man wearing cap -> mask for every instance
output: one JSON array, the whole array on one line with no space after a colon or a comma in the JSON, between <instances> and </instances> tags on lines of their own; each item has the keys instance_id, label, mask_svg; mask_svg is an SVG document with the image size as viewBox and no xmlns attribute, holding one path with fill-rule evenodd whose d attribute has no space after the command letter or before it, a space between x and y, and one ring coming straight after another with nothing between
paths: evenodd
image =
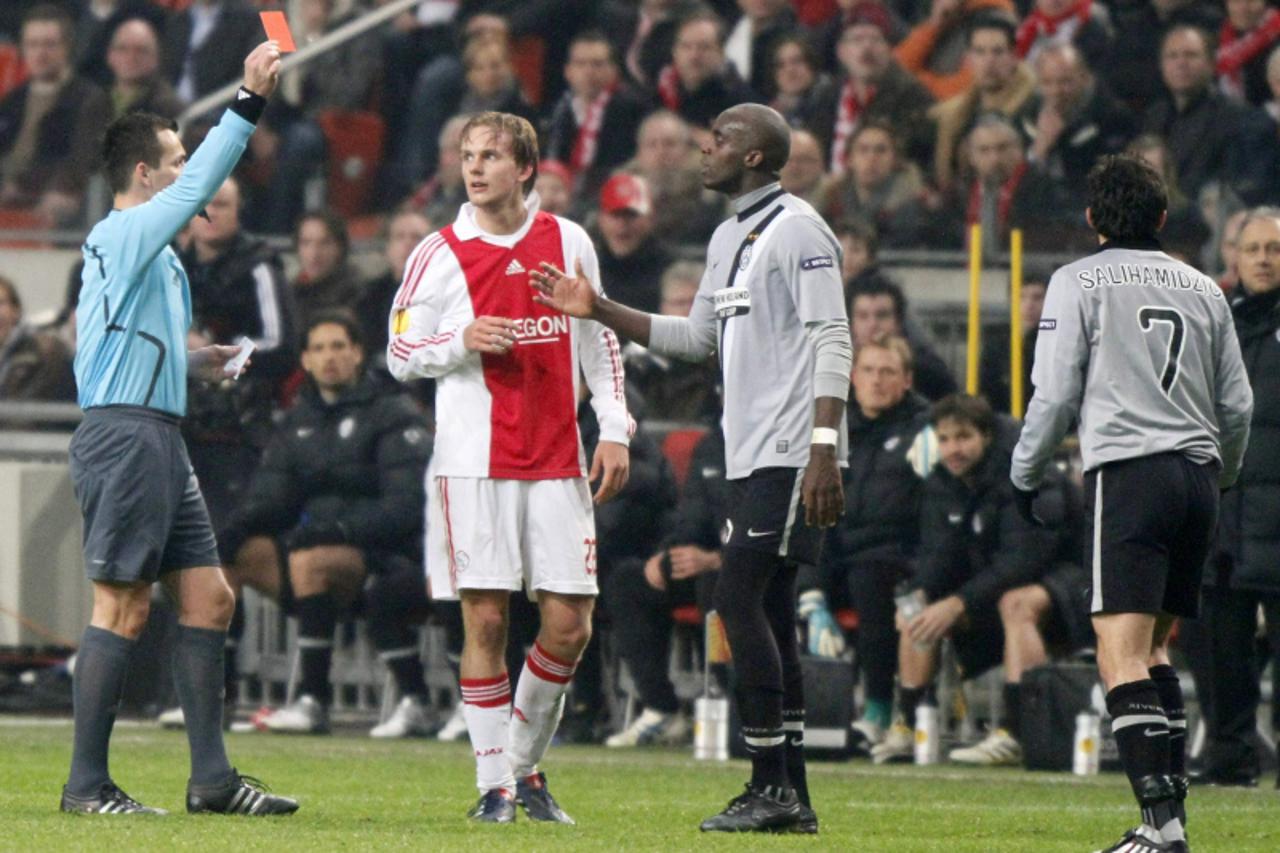
<instances>
[{"instance_id":1,"label":"man wearing cap","mask_svg":"<svg viewBox=\"0 0 1280 853\"><path fill-rule=\"evenodd\" d=\"M662 273L675 259L653 234L653 206L649 185L643 177L619 172L611 177L601 189L596 241L603 280L608 281L610 290L621 302L655 314L659 309Z\"/></svg>"}]
</instances>

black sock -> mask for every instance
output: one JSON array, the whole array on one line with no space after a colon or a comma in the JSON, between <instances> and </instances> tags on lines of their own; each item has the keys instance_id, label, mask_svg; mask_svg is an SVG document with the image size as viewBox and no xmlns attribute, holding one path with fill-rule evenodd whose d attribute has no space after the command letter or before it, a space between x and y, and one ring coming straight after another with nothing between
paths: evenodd
<instances>
[{"instance_id":1,"label":"black sock","mask_svg":"<svg viewBox=\"0 0 1280 853\"><path fill-rule=\"evenodd\" d=\"M752 762L752 783L758 790L772 785L783 789L788 786L785 740L782 717L782 695L775 691L740 685L737 690L738 707L742 720L742 734Z\"/></svg>"},{"instance_id":2,"label":"black sock","mask_svg":"<svg viewBox=\"0 0 1280 853\"><path fill-rule=\"evenodd\" d=\"M177 639L173 654L174 678L183 714L191 755L191 783L195 785L212 785L223 781L231 775L232 769L226 755L222 732L224 696L219 677L224 671L225 635L222 631L179 625Z\"/></svg>"},{"instance_id":3,"label":"black sock","mask_svg":"<svg viewBox=\"0 0 1280 853\"><path fill-rule=\"evenodd\" d=\"M1106 700L1121 760L1141 809L1144 822L1161 833L1166 840L1175 840L1182 834L1182 826L1177 814L1177 800L1170 774L1169 728L1155 683L1149 679L1117 685L1107 695Z\"/></svg>"},{"instance_id":4,"label":"black sock","mask_svg":"<svg viewBox=\"0 0 1280 853\"><path fill-rule=\"evenodd\" d=\"M427 699L427 687L425 683L424 672L417 648L410 648L406 650L390 650L378 654L392 674L400 696L415 696L424 703Z\"/></svg>"},{"instance_id":5,"label":"black sock","mask_svg":"<svg viewBox=\"0 0 1280 853\"><path fill-rule=\"evenodd\" d=\"M927 689L926 687L911 688L900 685L899 690L899 704L901 713L908 728L914 729L916 725L916 709L923 699Z\"/></svg>"},{"instance_id":6,"label":"black sock","mask_svg":"<svg viewBox=\"0 0 1280 853\"><path fill-rule=\"evenodd\" d=\"M336 607L331 597L326 593L297 598L295 604L299 622L298 640L301 659L301 680L299 690L300 695L309 695L326 707L332 702L332 688L330 677L333 638L336 625Z\"/></svg>"},{"instance_id":7,"label":"black sock","mask_svg":"<svg viewBox=\"0 0 1280 853\"><path fill-rule=\"evenodd\" d=\"M234 705L239 697L238 649L245 630L245 613L242 599L238 595L232 620L226 634L225 643L224 666L224 686L225 694L224 701L229 705Z\"/></svg>"},{"instance_id":8,"label":"black sock","mask_svg":"<svg viewBox=\"0 0 1280 853\"><path fill-rule=\"evenodd\" d=\"M807 773L804 754L804 728L805 712L803 707L797 709L783 709L783 726L786 737L785 748L785 761L788 780L794 788L801 803L806 806L811 806L807 782Z\"/></svg>"},{"instance_id":9,"label":"black sock","mask_svg":"<svg viewBox=\"0 0 1280 853\"><path fill-rule=\"evenodd\" d=\"M1178 790L1178 815L1185 828L1186 822L1185 804L1186 788L1186 715L1182 692L1176 670L1168 664L1149 668L1149 673L1155 685L1169 724L1170 770Z\"/></svg>"},{"instance_id":10,"label":"black sock","mask_svg":"<svg viewBox=\"0 0 1280 853\"><path fill-rule=\"evenodd\" d=\"M1003 688L1004 715L1000 726L1004 728L1016 739L1020 739L1021 706L1020 701L1020 683L1004 683Z\"/></svg>"},{"instance_id":11,"label":"black sock","mask_svg":"<svg viewBox=\"0 0 1280 853\"><path fill-rule=\"evenodd\" d=\"M73 681L74 725L73 753L67 788L72 795L82 797L96 796L102 784L110 780L108 761L109 742L122 692L134 641L91 625L85 629L76 657Z\"/></svg>"}]
</instances>

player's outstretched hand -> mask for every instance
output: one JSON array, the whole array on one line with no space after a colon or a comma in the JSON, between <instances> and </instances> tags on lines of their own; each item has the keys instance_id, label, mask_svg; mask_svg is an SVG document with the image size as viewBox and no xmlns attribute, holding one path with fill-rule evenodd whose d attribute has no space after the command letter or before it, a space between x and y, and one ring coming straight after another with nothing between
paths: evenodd
<instances>
[{"instance_id":1,"label":"player's outstretched hand","mask_svg":"<svg viewBox=\"0 0 1280 853\"><path fill-rule=\"evenodd\" d=\"M272 39L260 44L249 54L244 63L244 77L243 86L250 91L265 98L270 96L277 86L281 64L281 55L278 43Z\"/></svg>"},{"instance_id":2,"label":"player's outstretched hand","mask_svg":"<svg viewBox=\"0 0 1280 853\"><path fill-rule=\"evenodd\" d=\"M827 528L835 525L844 508L844 499L841 478L834 447L823 445L814 445L811 450L810 460L805 470L802 485L802 499L805 507L806 523L812 527Z\"/></svg>"},{"instance_id":3,"label":"player's outstretched hand","mask_svg":"<svg viewBox=\"0 0 1280 853\"><path fill-rule=\"evenodd\" d=\"M211 345L188 351L188 374L193 377L204 381L217 382L229 378L224 371L225 365L238 355L241 347L232 345ZM244 366L248 367L249 361Z\"/></svg>"},{"instance_id":4,"label":"player's outstretched hand","mask_svg":"<svg viewBox=\"0 0 1280 853\"><path fill-rule=\"evenodd\" d=\"M463 332L464 347L469 351L499 355L504 355L512 349L516 340L515 329L516 325L514 321L508 318L489 316L481 316L468 325Z\"/></svg>"},{"instance_id":5,"label":"player's outstretched hand","mask_svg":"<svg viewBox=\"0 0 1280 853\"><path fill-rule=\"evenodd\" d=\"M599 479L599 486L594 495L594 503L603 504L617 495L626 484L629 476L629 449L623 444L602 440L597 443L588 480L595 483Z\"/></svg>"},{"instance_id":6,"label":"player's outstretched hand","mask_svg":"<svg viewBox=\"0 0 1280 853\"><path fill-rule=\"evenodd\" d=\"M530 284L536 291L534 297L536 302L560 311L570 316L589 319L594 312L597 296L594 289L584 273L581 259L575 259L575 277L570 277L551 263L542 262L539 269L530 272Z\"/></svg>"}]
</instances>

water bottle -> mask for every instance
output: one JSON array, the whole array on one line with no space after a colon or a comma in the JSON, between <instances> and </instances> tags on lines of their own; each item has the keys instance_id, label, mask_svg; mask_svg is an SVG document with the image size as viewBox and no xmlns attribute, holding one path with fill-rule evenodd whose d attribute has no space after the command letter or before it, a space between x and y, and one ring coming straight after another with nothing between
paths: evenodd
<instances>
[{"instance_id":1,"label":"water bottle","mask_svg":"<svg viewBox=\"0 0 1280 853\"><path fill-rule=\"evenodd\" d=\"M1073 774L1082 776L1093 775L1099 773L1099 751L1101 736L1101 719L1097 714L1086 710L1076 716L1073 756Z\"/></svg>"},{"instance_id":2,"label":"water bottle","mask_svg":"<svg viewBox=\"0 0 1280 853\"><path fill-rule=\"evenodd\" d=\"M916 719L914 753L914 760L916 765L930 765L938 763L940 759L940 714L937 706L923 704L916 707Z\"/></svg>"},{"instance_id":3,"label":"water bottle","mask_svg":"<svg viewBox=\"0 0 1280 853\"><path fill-rule=\"evenodd\" d=\"M729 756L729 701L726 697L707 695L695 700L694 738L694 760L727 761Z\"/></svg>"}]
</instances>

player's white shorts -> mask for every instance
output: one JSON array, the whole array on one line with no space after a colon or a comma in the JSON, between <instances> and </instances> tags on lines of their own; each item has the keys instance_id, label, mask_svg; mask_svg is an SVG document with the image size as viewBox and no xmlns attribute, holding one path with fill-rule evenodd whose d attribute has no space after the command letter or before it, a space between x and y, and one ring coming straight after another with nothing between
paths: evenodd
<instances>
[{"instance_id":1,"label":"player's white shorts","mask_svg":"<svg viewBox=\"0 0 1280 853\"><path fill-rule=\"evenodd\" d=\"M584 478L544 480L509 480L436 476L428 480L427 561L430 592L435 599L456 599L459 589L527 590L531 600L538 589L566 594L597 595L597 553L593 510L589 486Z\"/></svg>"}]
</instances>

